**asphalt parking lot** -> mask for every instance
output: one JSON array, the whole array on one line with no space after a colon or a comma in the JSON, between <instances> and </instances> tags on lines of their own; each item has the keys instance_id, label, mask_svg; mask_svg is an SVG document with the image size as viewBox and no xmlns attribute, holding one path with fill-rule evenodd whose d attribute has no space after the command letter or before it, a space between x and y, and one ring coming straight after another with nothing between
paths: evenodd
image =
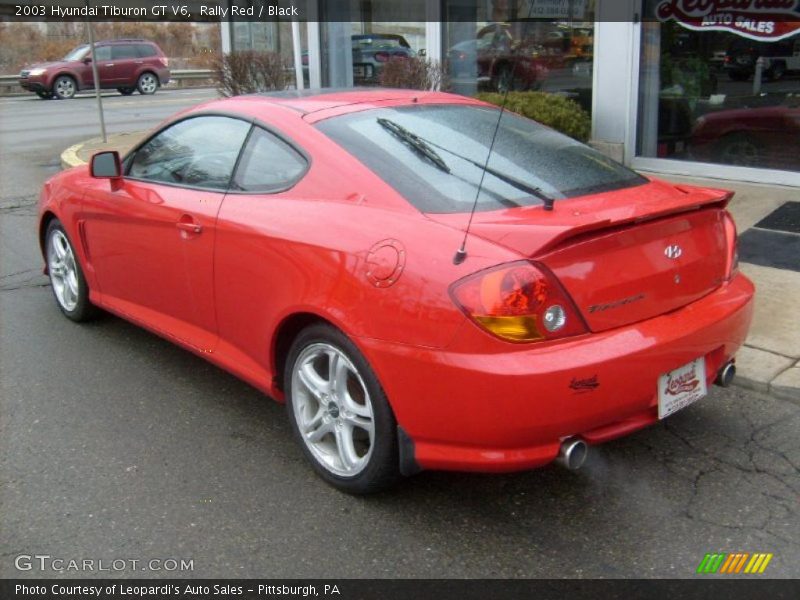
<instances>
[{"instance_id":1,"label":"asphalt parking lot","mask_svg":"<svg viewBox=\"0 0 800 600\"><path fill-rule=\"evenodd\" d=\"M121 570L122 576L271 577L693 577L706 552L765 552L774 554L765 577L799 577L800 406L738 388L712 390L708 398L650 429L594 449L584 470L573 473L554 467L504 477L425 472L386 494L357 499L334 491L315 477L292 440L283 409L247 385L194 356L115 317L107 316L83 327L61 317L41 269L35 230L35 204L42 182L59 169L59 153L68 146L98 134L94 98L88 96L69 101L42 101L34 97L0 99L0 454L0 577L106 576L110 573L17 571L13 560L20 554L42 554L69 559L192 559L193 572ZM208 89L106 98L109 133L144 129L180 109L215 95Z\"/></svg>"}]
</instances>

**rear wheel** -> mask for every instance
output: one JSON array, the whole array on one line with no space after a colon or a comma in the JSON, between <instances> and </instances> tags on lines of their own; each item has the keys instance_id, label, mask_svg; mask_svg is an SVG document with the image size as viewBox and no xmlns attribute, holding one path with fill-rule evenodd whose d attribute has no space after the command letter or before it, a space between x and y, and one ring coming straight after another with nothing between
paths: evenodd
<instances>
[{"instance_id":1,"label":"rear wheel","mask_svg":"<svg viewBox=\"0 0 800 600\"><path fill-rule=\"evenodd\" d=\"M121 94L125 96L128 96L132 94L136 91L136 87L124 87L122 88L117 88L117 91Z\"/></svg>"},{"instance_id":2,"label":"rear wheel","mask_svg":"<svg viewBox=\"0 0 800 600\"><path fill-rule=\"evenodd\" d=\"M75 81L72 77L65 75L61 75L55 81L53 87L53 94L59 99L70 99L74 97L77 90L77 86Z\"/></svg>"},{"instance_id":3,"label":"rear wheel","mask_svg":"<svg viewBox=\"0 0 800 600\"><path fill-rule=\"evenodd\" d=\"M95 315L96 309L89 300L89 289L73 247L60 221L55 219L48 224L45 240L46 261L52 289L58 305L64 315L76 322L88 320Z\"/></svg>"},{"instance_id":4,"label":"rear wheel","mask_svg":"<svg viewBox=\"0 0 800 600\"><path fill-rule=\"evenodd\" d=\"M739 166L749 166L753 167L762 164L764 151L760 143L750 135L743 133L733 133L727 135L720 140L716 147L717 155L717 159L724 164Z\"/></svg>"},{"instance_id":5,"label":"rear wheel","mask_svg":"<svg viewBox=\"0 0 800 600\"><path fill-rule=\"evenodd\" d=\"M137 84L137 88L140 93L144 95L150 95L155 93L158 87L159 83L157 76L150 72L144 73L138 78Z\"/></svg>"},{"instance_id":6,"label":"rear wheel","mask_svg":"<svg viewBox=\"0 0 800 600\"><path fill-rule=\"evenodd\" d=\"M352 342L340 331L327 324L318 324L309 327L301 332L291 347L284 376L288 415L294 434L315 471L328 483L344 492L358 494L377 492L389 486L399 478L399 465L396 421L381 386L366 360Z\"/></svg>"},{"instance_id":7,"label":"rear wheel","mask_svg":"<svg viewBox=\"0 0 800 600\"><path fill-rule=\"evenodd\" d=\"M768 76L771 80L776 81L781 80L784 76L786 72L787 68L785 62L776 62L768 72Z\"/></svg>"}]
</instances>

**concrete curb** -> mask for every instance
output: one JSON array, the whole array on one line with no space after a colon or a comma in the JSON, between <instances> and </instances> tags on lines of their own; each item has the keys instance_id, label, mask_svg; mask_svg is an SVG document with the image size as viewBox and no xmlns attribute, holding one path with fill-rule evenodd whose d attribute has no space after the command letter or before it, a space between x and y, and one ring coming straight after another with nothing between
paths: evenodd
<instances>
[{"instance_id":1,"label":"concrete curb","mask_svg":"<svg viewBox=\"0 0 800 600\"><path fill-rule=\"evenodd\" d=\"M60 157L61 165L61 169L67 169L86 164L86 162L78 156L78 151L88 142L81 142L70 147L63 151Z\"/></svg>"}]
</instances>

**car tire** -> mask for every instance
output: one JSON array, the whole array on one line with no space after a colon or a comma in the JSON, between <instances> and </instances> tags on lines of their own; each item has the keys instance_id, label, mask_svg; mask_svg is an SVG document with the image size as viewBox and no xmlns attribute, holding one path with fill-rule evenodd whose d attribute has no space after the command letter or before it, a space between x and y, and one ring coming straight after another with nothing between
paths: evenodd
<instances>
[{"instance_id":1,"label":"car tire","mask_svg":"<svg viewBox=\"0 0 800 600\"><path fill-rule=\"evenodd\" d=\"M36 93L41 99L46 100L53 98L53 92L37 91Z\"/></svg>"},{"instance_id":2,"label":"car tire","mask_svg":"<svg viewBox=\"0 0 800 600\"><path fill-rule=\"evenodd\" d=\"M350 494L365 494L378 492L392 485L400 478L397 424L383 389L366 359L347 336L331 325L319 323L302 330L294 341L289 352L284 374L287 411L292 430L305 455L318 475L333 487Z\"/></svg>"},{"instance_id":3,"label":"car tire","mask_svg":"<svg viewBox=\"0 0 800 600\"><path fill-rule=\"evenodd\" d=\"M498 93L502 94L508 91L514 91L515 87L514 74L514 69L509 65L502 65L497 71L495 77L494 89Z\"/></svg>"},{"instance_id":4,"label":"car tire","mask_svg":"<svg viewBox=\"0 0 800 600\"><path fill-rule=\"evenodd\" d=\"M131 95L136 91L136 87L124 87L122 88L117 88L117 91L121 94L125 96L127 96Z\"/></svg>"},{"instance_id":5,"label":"car tire","mask_svg":"<svg viewBox=\"0 0 800 600\"><path fill-rule=\"evenodd\" d=\"M743 167L755 167L764 166L764 150L761 144L752 136L745 133L738 132L728 134L721 138L715 145L715 160L725 164Z\"/></svg>"},{"instance_id":6,"label":"car tire","mask_svg":"<svg viewBox=\"0 0 800 600\"><path fill-rule=\"evenodd\" d=\"M767 73L768 77L771 81L780 81L784 76L786 72L787 68L785 62L777 62L769 69Z\"/></svg>"},{"instance_id":7,"label":"car tire","mask_svg":"<svg viewBox=\"0 0 800 600\"><path fill-rule=\"evenodd\" d=\"M77 256L63 226L59 220L53 219L48 225L45 236L45 256L52 289L58 306L65 316L76 322L87 321L96 315L98 309L89 301L89 289Z\"/></svg>"},{"instance_id":8,"label":"car tire","mask_svg":"<svg viewBox=\"0 0 800 600\"><path fill-rule=\"evenodd\" d=\"M145 72L140 75L137 81L137 88L140 94L145 95L150 95L154 94L159 86L159 81L157 76L153 73L149 72Z\"/></svg>"},{"instance_id":9,"label":"car tire","mask_svg":"<svg viewBox=\"0 0 800 600\"><path fill-rule=\"evenodd\" d=\"M53 86L53 93L56 98L61 99L70 99L74 97L77 91L77 85L75 79L67 75L62 75L55 79Z\"/></svg>"}]
</instances>

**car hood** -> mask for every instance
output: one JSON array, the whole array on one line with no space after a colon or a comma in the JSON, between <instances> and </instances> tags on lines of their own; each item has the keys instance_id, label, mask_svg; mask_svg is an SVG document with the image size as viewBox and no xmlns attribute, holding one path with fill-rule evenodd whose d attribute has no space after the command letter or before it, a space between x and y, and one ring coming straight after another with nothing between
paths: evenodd
<instances>
[{"instance_id":1,"label":"car hood","mask_svg":"<svg viewBox=\"0 0 800 600\"><path fill-rule=\"evenodd\" d=\"M25 66L23 70L30 70L38 68L53 69L57 68L61 68L70 66L74 66L75 62L63 61L52 61L48 62L39 62L28 65Z\"/></svg>"}]
</instances>

